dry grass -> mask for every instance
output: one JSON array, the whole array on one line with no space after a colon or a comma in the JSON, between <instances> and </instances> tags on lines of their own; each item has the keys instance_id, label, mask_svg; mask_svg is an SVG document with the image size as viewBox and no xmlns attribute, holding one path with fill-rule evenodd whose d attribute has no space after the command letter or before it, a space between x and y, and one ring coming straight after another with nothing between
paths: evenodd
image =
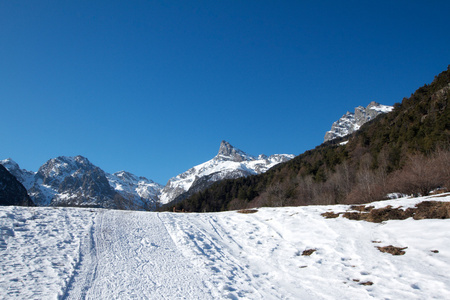
<instances>
[{"instance_id":1,"label":"dry grass","mask_svg":"<svg viewBox=\"0 0 450 300\"><path fill-rule=\"evenodd\" d=\"M404 210L400 208L392 208L392 206L387 206L382 208L376 209L371 206L365 207L364 205L356 206L352 206L351 209L357 211L341 213L328 212L320 214L326 218L336 218L341 214L346 218L353 220L364 220L370 222L378 223L389 220L403 220L411 217L416 220L427 219L450 219L450 202L424 201L417 204L415 208L408 208Z\"/></svg>"},{"instance_id":2,"label":"dry grass","mask_svg":"<svg viewBox=\"0 0 450 300\"><path fill-rule=\"evenodd\" d=\"M331 218L336 218L341 214L339 213L335 213L331 211L329 212L327 212L320 214L324 217L328 219Z\"/></svg>"},{"instance_id":3,"label":"dry grass","mask_svg":"<svg viewBox=\"0 0 450 300\"><path fill-rule=\"evenodd\" d=\"M402 247L404 248L399 247L395 247L395 246L390 245L388 246L381 247L377 246L378 250L384 253L389 253L393 255L404 255L406 252L402 250L409 248L407 247Z\"/></svg>"},{"instance_id":4,"label":"dry grass","mask_svg":"<svg viewBox=\"0 0 450 300\"><path fill-rule=\"evenodd\" d=\"M245 214L249 214L258 212L258 210L256 209L243 209L236 211L239 213Z\"/></svg>"}]
</instances>

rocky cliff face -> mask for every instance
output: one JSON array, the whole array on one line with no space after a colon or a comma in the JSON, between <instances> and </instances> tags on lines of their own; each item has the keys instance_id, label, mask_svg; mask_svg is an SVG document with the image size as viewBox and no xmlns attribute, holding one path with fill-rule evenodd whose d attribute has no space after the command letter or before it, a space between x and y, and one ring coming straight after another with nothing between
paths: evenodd
<instances>
[{"instance_id":1,"label":"rocky cliff face","mask_svg":"<svg viewBox=\"0 0 450 300\"><path fill-rule=\"evenodd\" d=\"M15 176L10 173L3 165L0 165L0 205L6 205L29 206L34 206L34 204L28 195L25 187L17 180Z\"/></svg>"},{"instance_id":2,"label":"rocky cliff face","mask_svg":"<svg viewBox=\"0 0 450 300\"><path fill-rule=\"evenodd\" d=\"M376 102L371 102L367 107L357 106L354 113L348 112L344 115L338 120L332 124L331 130L326 133L324 138L324 142L348 135L356 131L365 123L373 119L378 115L392 111L393 107L391 106L382 105Z\"/></svg>"},{"instance_id":3,"label":"rocky cliff face","mask_svg":"<svg viewBox=\"0 0 450 300\"><path fill-rule=\"evenodd\" d=\"M263 173L277 164L292 159L295 155L283 154L276 154L268 157L264 155L256 157L248 154L232 146L227 141L222 141L217 155L212 159L204 163L194 167L179 175L170 179L162 191L160 198L161 203L165 204L175 200L183 199L192 193L200 191L208 187L216 181L227 179L233 179L245 176Z\"/></svg>"},{"instance_id":4,"label":"rocky cliff face","mask_svg":"<svg viewBox=\"0 0 450 300\"><path fill-rule=\"evenodd\" d=\"M105 172L91 163L88 159L81 156L71 157L60 156L56 158L51 159L41 166L35 176L35 184L29 190L30 196L35 199L36 203L43 206L51 205L56 206L95 206L100 207L115 208L114 200L116 193L109 184Z\"/></svg>"}]
</instances>

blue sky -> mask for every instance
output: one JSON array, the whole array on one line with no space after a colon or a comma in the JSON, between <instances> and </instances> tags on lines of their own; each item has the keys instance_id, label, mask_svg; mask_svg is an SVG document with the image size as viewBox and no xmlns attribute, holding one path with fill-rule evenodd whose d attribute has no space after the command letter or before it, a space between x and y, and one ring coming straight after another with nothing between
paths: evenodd
<instances>
[{"instance_id":1,"label":"blue sky","mask_svg":"<svg viewBox=\"0 0 450 300\"><path fill-rule=\"evenodd\" d=\"M70 156L83 155L107 172L126 170L164 184L172 177L215 156L222 139L253 155L281 153L299 154L320 144L330 125L347 111L374 101L389 105L399 102L425 83L429 83L450 64L450 23L448 19L450 1L110 1L22 1L0 1L0 106L2 110L0 159L11 157L23 168L35 171L50 158L62 155Z\"/></svg>"}]
</instances>

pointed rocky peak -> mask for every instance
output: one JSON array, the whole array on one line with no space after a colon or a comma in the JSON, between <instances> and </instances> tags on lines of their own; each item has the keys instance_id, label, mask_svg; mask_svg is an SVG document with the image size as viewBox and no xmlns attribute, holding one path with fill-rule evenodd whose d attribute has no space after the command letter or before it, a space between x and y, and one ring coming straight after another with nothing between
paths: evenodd
<instances>
[{"instance_id":1,"label":"pointed rocky peak","mask_svg":"<svg viewBox=\"0 0 450 300\"><path fill-rule=\"evenodd\" d=\"M6 168L11 172L13 170L19 170L20 168L18 164L12 159L10 158L6 158L8 159L2 160L1 159L0 164L4 166Z\"/></svg>"},{"instance_id":2,"label":"pointed rocky peak","mask_svg":"<svg viewBox=\"0 0 450 300\"><path fill-rule=\"evenodd\" d=\"M228 142L223 140L221 143L218 154L217 153L216 159L226 161L233 161L237 162L255 160L255 157L252 156L248 154L241 150L234 147L229 143Z\"/></svg>"},{"instance_id":3,"label":"pointed rocky peak","mask_svg":"<svg viewBox=\"0 0 450 300\"><path fill-rule=\"evenodd\" d=\"M218 155L229 156L235 151L235 148L230 144L227 141L223 140L222 139L219 150Z\"/></svg>"}]
</instances>

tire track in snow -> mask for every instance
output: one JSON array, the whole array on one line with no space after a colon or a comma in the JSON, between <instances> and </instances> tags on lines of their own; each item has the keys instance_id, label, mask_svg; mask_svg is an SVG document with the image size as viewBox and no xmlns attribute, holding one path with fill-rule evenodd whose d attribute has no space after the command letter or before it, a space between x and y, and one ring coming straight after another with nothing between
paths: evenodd
<instances>
[{"instance_id":1,"label":"tire track in snow","mask_svg":"<svg viewBox=\"0 0 450 300\"><path fill-rule=\"evenodd\" d=\"M93 248L91 252L92 262L85 258L80 265L80 269L73 281L65 299L206 299L211 298L211 292L204 283L209 279L184 256L172 239L158 213L105 210L95 223L92 242Z\"/></svg>"},{"instance_id":2,"label":"tire track in snow","mask_svg":"<svg viewBox=\"0 0 450 300\"><path fill-rule=\"evenodd\" d=\"M89 233L84 240L80 241L79 252L79 256L77 264L75 265L74 272L67 286L63 295L60 299L86 299L86 294L90 287L96 276L97 266L98 259L97 259L95 235L96 224L102 224L103 220L103 211L99 211L97 215L93 219Z\"/></svg>"}]
</instances>

